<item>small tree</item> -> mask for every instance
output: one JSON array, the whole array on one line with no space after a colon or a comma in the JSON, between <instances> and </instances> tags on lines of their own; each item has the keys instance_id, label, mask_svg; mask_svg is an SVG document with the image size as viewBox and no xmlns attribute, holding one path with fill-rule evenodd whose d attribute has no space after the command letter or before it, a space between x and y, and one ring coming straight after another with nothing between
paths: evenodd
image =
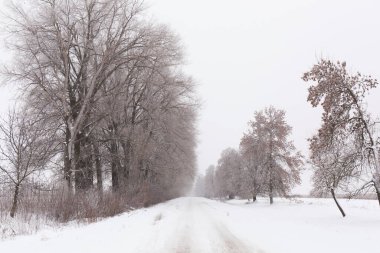
<instances>
[{"instance_id":1,"label":"small tree","mask_svg":"<svg viewBox=\"0 0 380 253\"><path fill-rule=\"evenodd\" d=\"M352 179L359 177L361 173L362 154L357 152L356 147L353 147L351 141L345 138L341 139L336 138L331 142L327 142L318 138L318 136L314 136L310 141L311 161L314 169L313 182L314 185L313 194L318 195L323 195L328 192L330 192L337 206L343 217L346 215L343 209L337 201L335 193L336 189L346 188Z\"/></svg>"},{"instance_id":2,"label":"small tree","mask_svg":"<svg viewBox=\"0 0 380 253\"><path fill-rule=\"evenodd\" d=\"M13 219L17 210L17 206L21 187L25 181L37 172L42 170L54 153L53 150L54 141L48 135L49 131L39 119L35 119L14 111L8 114L8 118L0 123L0 159L1 163L0 167L0 171L6 179L6 183L10 183L14 187L12 207L10 211L10 215Z\"/></svg>"}]
</instances>

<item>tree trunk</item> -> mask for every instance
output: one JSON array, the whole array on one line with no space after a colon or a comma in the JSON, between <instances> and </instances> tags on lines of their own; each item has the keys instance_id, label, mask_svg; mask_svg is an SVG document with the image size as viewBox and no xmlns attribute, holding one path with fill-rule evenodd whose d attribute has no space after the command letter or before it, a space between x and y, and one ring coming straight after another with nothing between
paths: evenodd
<instances>
[{"instance_id":1,"label":"tree trunk","mask_svg":"<svg viewBox=\"0 0 380 253\"><path fill-rule=\"evenodd\" d=\"M131 161L131 142L129 139L125 141L120 142L123 150L124 159L123 164L125 165L121 168L122 170L123 181L126 183L128 182L129 177L130 173Z\"/></svg>"},{"instance_id":2,"label":"tree trunk","mask_svg":"<svg viewBox=\"0 0 380 253\"><path fill-rule=\"evenodd\" d=\"M379 204L380 206L380 191L378 187L376 182L374 182L373 185L375 189L377 196Z\"/></svg>"},{"instance_id":3,"label":"tree trunk","mask_svg":"<svg viewBox=\"0 0 380 253\"><path fill-rule=\"evenodd\" d=\"M253 191L252 196L252 202L255 202L257 199L257 197L255 193Z\"/></svg>"},{"instance_id":4,"label":"tree trunk","mask_svg":"<svg viewBox=\"0 0 380 253\"><path fill-rule=\"evenodd\" d=\"M86 148L86 157L84 157L85 163L85 178L86 190L93 188L94 184L94 163L93 154L91 149L91 145L88 141L87 143Z\"/></svg>"},{"instance_id":5,"label":"tree trunk","mask_svg":"<svg viewBox=\"0 0 380 253\"><path fill-rule=\"evenodd\" d=\"M375 176L375 183L374 183L376 190L376 192L378 192L378 188L375 184L380 182L380 159L378 151L378 147L376 146L372 148L373 153L374 157ZM379 201L379 205L380 204L380 200L378 197Z\"/></svg>"},{"instance_id":6,"label":"tree trunk","mask_svg":"<svg viewBox=\"0 0 380 253\"><path fill-rule=\"evenodd\" d=\"M10 213L10 215L13 219L17 210L17 206L19 193L19 187L18 183L15 187L14 195L13 197L13 201Z\"/></svg>"},{"instance_id":7,"label":"tree trunk","mask_svg":"<svg viewBox=\"0 0 380 253\"><path fill-rule=\"evenodd\" d=\"M112 139L114 140L111 140L110 154L111 156L111 170L112 184L112 188L113 192L118 192L120 188L120 177L119 172L120 174L120 169L118 165L118 150L116 140Z\"/></svg>"},{"instance_id":8,"label":"tree trunk","mask_svg":"<svg viewBox=\"0 0 380 253\"><path fill-rule=\"evenodd\" d=\"M337 206L343 217L347 216L346 215L344 211L338 202L336 198L335 193L333 188L331 188L331 193L334 200Z\"/></svg>"},{"instance_id":9,"label":"tree trunk","mask_svg":"<svg viewBox=\"0 0 380 253\"><path fill-rule=\"evenodd\" d=\"M75 167L75 190L80 191L85 191L91 189L94 183L94 175L93 170L91 153L88 147L89 147L87 138L84 138L83 133L79 133L77 140L74 145L74 150L76 158L77 156Z\"/></svg>"},{"instance_id":10,"label":"tree trunk","mask_svg":"<svg viewBox=\"0 0 380 253\"><path fill-rule=\"evenodd\" d=\"M79 133L74 143L74 152L73 156L75 157L74 159L74 163L73 165L75 169L74 171L75 179L75 188L76 192L77 192L84 189L84 167L81 151L81 146L80 139L81 137Z\"/></svg>"},{"instance_id":11,"label":"tree trunk","mask_svg":"<svg viewBox=\"0 0 380 253\"><path fill-rule=\"evenodd\" d=\"M273 204L273 187L272 182L270 182L269 187L269 192L270 204Z\"/></svg>"},{"instance_id":12,"label":"tree trunk","mask_svg":"<svg viewBox=\"0 0 380 253\"><path fill-rule=\"evenodd\" d=\"M66 182L68 189L69 195L72 191L72 170L71 166L72 166L70 157L69 156L69 144L71 136L69 127L67 123L66 124L66 128L65 139L66 143L64 145L64 178Z\"/></svg>"},{"instance_id":13,"label":"tree trunk","mask_svg":"<svg viewBox=\"0 0 380 253\"><path fill-rule=\"evenodd\" d=\"M272 163L273 145L273 139L272 132L270 129L269 134L270 134L269 147L269 193L270 203L272 206L273 202L273 167Z\"/></svg>"},{"instance_id":14,"label":"tree trunk","mask_svg":"<svg viewBox=\"0 0 380 253\"><path fill-rule=\"evenodd\" d=\"M78 134L76 143L74 145L75 155L77 155L76 163L75 168L75 187L77 191L85 191L91 189L93 186L93 182L94 178L91 147L89 140L84 133Z\"/></svg>"},{"instance_id":15,"label":"tree trunk","mask_svg":"<svg viewBox=\"0 0 380 253\"><path fill-rule=\"evenodd\" d=\"M97 189L100 195L103 191L103 183L101 165L101 158L99 148L97 143L95 142L97 141L93 141L93 150L95 162L95 166L97 182Z\"/></svg>"}]
</instances>

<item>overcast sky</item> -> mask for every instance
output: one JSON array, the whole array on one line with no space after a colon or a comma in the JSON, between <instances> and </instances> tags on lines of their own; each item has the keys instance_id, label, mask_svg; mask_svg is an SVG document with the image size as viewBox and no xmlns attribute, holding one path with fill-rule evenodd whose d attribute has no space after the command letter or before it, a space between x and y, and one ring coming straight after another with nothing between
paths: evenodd
<instances>
[{"instance_id":1,"label":"overcast sky","mask_svg":"<svg viewBox=\"0 0 380 253\"><path fill-rule=\"evenodd\" d=\"M336 60L346 60L351 71L360 71L380 78L380 14L380 1L376 0L259 0L146 0L146 5L150 6L148 12L159 22L168 24L181 38L186 52L188 65L186 69L196 80L202 103L198 125L199 134L198 157L198 164L201 174L211 164L216 164L222 150L228 147L238 148L240 139L247 128L247 122L253 118L254 112L270 105L286 110L288 123L293 127L293 138L297 147L307 156L308 146L306 139L314 133L320 124L320 110L312 108L306 101L307 87L300 77L321 57L327 57ZM380 115L380 87L370 97L369 108L375 114ZM0 114L4 113L9 103L9 88L2 87L0 91ZM296 192L307 193L310 189L310 183L306 172L302 186L298 187ZM0 61L4 61L4 49ZM2 4L7 0L0 0Z\"/></svg>"},{"instance_id":2,"label":"overcast sky","mask_svg":"<svg viewBox=\"0 0 380 253\"><path fill-rule=\"evenodd\" d=\"M327 0L176 0L148 0L147 2L156 20L170 25L181 37L186 50L188 63L187 68L199 84L199 92L203 103L198 126L199 131L198 164L201 173L211 164L216 164L222 150L228 147L238 148L240 139L255 111L270 105L286 110L288 123L293 127L293 138L297 147L307 156L308 146L306 139L314 133L320 124L320 109L314 109L306 102L307 86L300 78L321 56L337 60L345 60L352 71L360 71L380 78L380 1L376 0L347 1ZM371 95L369 107L373 113L380 114L379 102L380 96L379 88ZM302 186L297 188L296 192L307 192L310 188L307 172Z\"/></svg>"}]
</instances>

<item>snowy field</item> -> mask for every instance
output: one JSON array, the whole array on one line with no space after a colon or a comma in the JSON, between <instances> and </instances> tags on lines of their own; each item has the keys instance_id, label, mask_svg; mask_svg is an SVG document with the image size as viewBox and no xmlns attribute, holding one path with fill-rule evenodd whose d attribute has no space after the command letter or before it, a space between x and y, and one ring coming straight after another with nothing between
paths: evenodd
<instances>
[{"instance_id":1,"label":"snowy field","mask_svg":"<svg viewBox=\"0 0 380 253\"><path fill-rule=\"evenodd\" d=\"M236 200L223 202L201 198L189 198L177 199L148 208L137 210L82 227L70 226L57 230L43 230L34 235L16 237L12 239L0 242L0 252L32 252L45 253L90 252L94 253L107 252L160 252L164 253L215 252L301 253L342 252L347 253L356 252L378 252L378 241L380 233L380 208L375 200L362 200L340 201L347 212L347 218L342 218L331 199L297 199L291 200L275 199L275 205L269 206L267 199L259 199L257 203L247 205L246 200Z\"/></svg>"}]
</instances>

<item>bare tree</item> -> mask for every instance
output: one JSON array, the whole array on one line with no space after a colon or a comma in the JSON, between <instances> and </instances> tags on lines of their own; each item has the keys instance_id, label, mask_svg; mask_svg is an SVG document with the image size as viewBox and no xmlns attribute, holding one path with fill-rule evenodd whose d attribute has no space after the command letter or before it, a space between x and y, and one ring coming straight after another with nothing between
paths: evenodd
<instances>
[{"instance_id":1,"label":"bare tree","mask_svg":"<svg viewBox=\"0 0 380 253\"><path fill-rule=\"evenodd\" d=\"M227 148L222 152L217 164L215 175L215 179L216 191L219 197L225 197L227 196L230 200L236 196L240 193L241 189L242 182L241 177L243 168L242 166L241 159L240 155L238 151L232 148Z\"/></svg>"},{"instance_id":2,"label":"bare tree","mask_svg":"<svg viewBox=\"0 0 380 253\"><path fill-rule=\"evenodd\" d=\"M216 169L214 165L210 165L206 171L206 173L204 177L204 186L205 196L209 198L212 198L216 196L215 191L216 191L215 186L216 186L215 177L215 171Z\"/></svg>"},{"instance_id":3,"label":"bare tree","mask_svg":"<svg viewBox=\"0 0 380 253\"><path fill-rule=\"evenodd\" d=\"M10 216L14 217L17 210L17 205L21 188L26 180L32 177L38 172L45 169L45 167L54 154L55 146L54 148L55 143L50 136L51 132L43 123L40 119L26 116L25 114L17 113L14 111L8 114L8 118L0 124L0 138L1 142L0 147L0 159L1 163L0 167L0 171L7 179L6 183L10 183L14 189L12 206L10 212Z\"/></svg>"},{"instance_id":4,"label":"bare tree","mask_svg":"<svg viewBox=\"0 0 380 253\"><path fill-rule=\"evenodd\" d=\"M243 180L244 190L249 192L252 197L252 201L255 202L258 194L263 193L263 188L265 177L264 165L265 163L265 155L261 149L263 145L263 140L260 135L250 129L248 133L245 133L240 143L240 151L244 168L244 173Z\"/></svg>"},{"instance_id":5,"label":"bare tree","mask_svg":"<svg viewBox=\"0 0 380 253\"><path fill-rule=\"evenodd\" d=\"M205 184L205 180L204 176L200 175L198 175L196 181L195 180L194 191L194 195L197 196L202 197L206 197Z\"/></svg>"},{"instance_id":6,"label":"bare tree","mask_svg":"<svg viewBox=\"0 0 380 253\"><path fill-rule=\"evenodd\" d=\"M103 187L103 180L110 180L114 192L122 193L147 191L148 188L160 189L168 197L176 196L191 186L195 175L195 125L197 106L193 81L182 72L183 54L177 37L165 26L145 22L142 15L142 3L137 0L84 0L76 1L54 0L39 0L29 4L35 7L29 12L15 5L13 18L15 26L11 31L15 38L12 46L17 55L14 66L7 70L11 80L21 84L28 104L36 111L45 111L45 117L57 130L57 138L60 143L64 177L70 190L75 187L76 192L90 190L96 181L99 193Z\"/></svg>"},{"instance_id":7,"label":"bare tree","mask_svg":"<svg viewBox=\"0 0 380 253\"><path fill-rule=\"evenodd\" d=\"M8 72L14 79L25 84L25 88L32 94L37 94L45 98L57 111L58 120L65 126L65 141L61 141L65 146L65 177L70 185L73 171L75 173L75 185L78 190L91 188L92 182L85 157L81 155L81 151L86 151L88 141L86 137L94 124L99 119L89 117L94 107L96 96L109 77L140 54L140 49L146 32L145 28L138 24L138 15L141 11L140 4L136 1L122 1L118 0L108 1L70 1L51 0L47 1L36 1L33 12L28 12L17 6L13 7L16 27L13 31L17 38L13 47L18 54L17 65Z\"/></svg>"},{"instance_id":8,"label":"bare tree","mask_svg":"<svg viewBox=\"0 0 380 253\"><path fill-rule=\"evenodd\" d=\"M337 189L347 190L348 185L354 180L361 176L362 161L363 157L361 152L358 152L357 148L353 146L355 143L344 136L336 136L331 142L319 139L317 135L310 140L311 160L314 169L313 182L314 184L313 195L322 195L328 192L330 192L337 206L343 217L346 215L343 209L338 202L335 194Z\"/></svg>"}]
</instances>

